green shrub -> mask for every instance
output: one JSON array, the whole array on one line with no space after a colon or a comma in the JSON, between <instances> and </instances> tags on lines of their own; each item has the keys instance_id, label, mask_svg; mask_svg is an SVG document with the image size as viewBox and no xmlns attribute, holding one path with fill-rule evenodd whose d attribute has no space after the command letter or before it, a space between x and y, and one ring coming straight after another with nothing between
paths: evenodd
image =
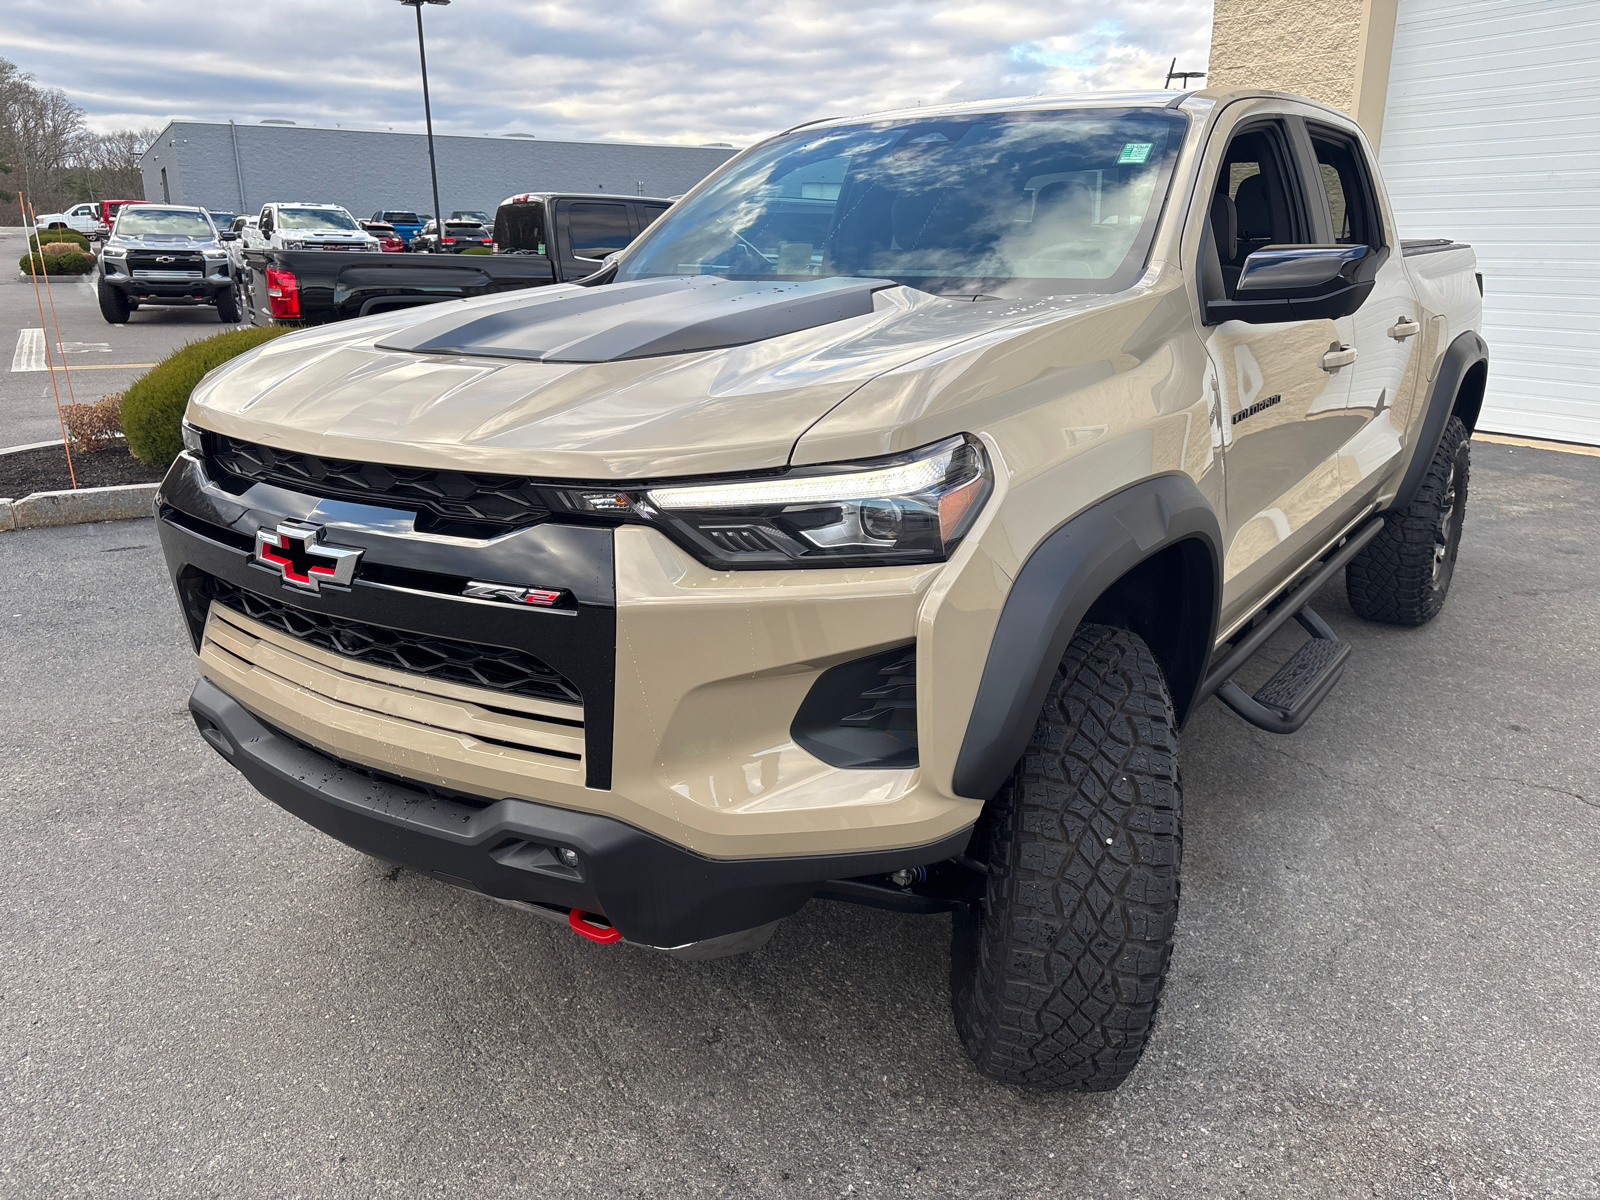
<instances>
[{"instance_id":1,"label":"green shrub","mask_svg":"<svg viewBox=\"0 0 1600 1200\"><path fill-rule=\"evenodd\" d=\"M73 275L84 275L93 270L96 261L93 256L73 248L70 252L56 252L26 254L19 259L19 268L24 274Z\"/></svg>"},{"instance_id":2,"label":"green shrub","mask_svg":"<svg viewBox=\"0 0 1600 1200\"><path fill-rule=\"evenodd\" d=\"M30 250L38 251L41 240L46 244L54 242L71 242L84 251L89 252L91 248L89 240L82 234L68 228L40 230L37 234L30 235L29 242Z\"/></svg>"},{"instance_id":3,"label":"green shrub","mask_svg":"<svg viewBox=\"0 0 1600 1200\"><path fill-rule=\"evenodd\" d=\"M151 467L166 468L182 450L181 420L192 391L206 373L238 355L291 330L284 327L246 327L225 332L188 344L173 352L125 390L121 410L121 424L131 453Z\"/></svg>"},{"instance_id":4,"label":"green shrub","mask_svg":"<svg viewBox=\"0 0 1600 1200\"><path fill-rule=\"evenodd\" d=\"M491 248L479 246L468 248L458 252L464 255L487 255L492 253Z\"/></svg>"}]
</instances>

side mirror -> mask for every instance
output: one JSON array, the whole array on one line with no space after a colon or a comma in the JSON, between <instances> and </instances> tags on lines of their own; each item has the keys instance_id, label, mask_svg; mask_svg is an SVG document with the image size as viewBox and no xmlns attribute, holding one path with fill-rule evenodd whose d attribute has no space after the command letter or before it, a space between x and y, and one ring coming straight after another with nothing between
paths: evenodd
<instances>
[{"instance_id":1,"label":"side mirror","mask_svg":"<svg viewBox=\"0 0 1600 1200\"><path fill-rule=\"evenodd\" d=\"M1387 251L1374 252L1368 245L1270 245L1247 256L1230 299L1209 300L1205 305L1207 325L1235 319L1249 323L1268 323L1318 319L1335 319L1350 315L1360 307L1374 287L1377 270L1387 258Z\"/></svg>"},{"instance_id":2,"label":"side mirror","mask_svg":"<svg viewBox=\"0 0 1600 1200\"><path fill-rule=\"evenodd\" d=\"M239 240L239 233L230 230L221 232L218 236L220 241L226 242L230 242Z\"/></svg>"}]
</instances>

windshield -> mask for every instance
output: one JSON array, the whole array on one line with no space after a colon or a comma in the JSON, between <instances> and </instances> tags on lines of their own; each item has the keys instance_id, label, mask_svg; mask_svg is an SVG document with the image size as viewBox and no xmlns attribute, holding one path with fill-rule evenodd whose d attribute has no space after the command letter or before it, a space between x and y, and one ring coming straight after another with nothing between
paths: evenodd
<instances>
[{"instance_id":1,"label":"windshield","mask_svg":"<svg viewBox=\"0 0 1600 1200\"><path fill-rule=\"evenodd\" d=\"M1164 109L1104 109L913 119L793 132L752 150L692 198L673 207L644 234L620 264L619 280L701 273L740 279L842 276L886 278L933 293L1029 295L1114 291L1130 285L1141 272L1185 126L1183 115Z\"/></svg>"},{"instance_id":2,"label":"windshield","mask_svg":"<svg viewBox=\"0 0 1600 1200\"><path fill-rule=\"evenodd\" d=\"M345 231L359 231L353 219L341 209L319 209L283 207L278 210L278 224L280 228L294 230L312 230L327 229Z\"/></svg>"},{"instance_id":3,"label":"windshield","mask_svg":"<svg viewBox=\"0 0 1600 1200\"><path fill-rule=\"evenodd\" d=\"M390 210L385 213L383 219L394 224L418 225L422 223L417 213L395 210Z\"/></svg>"},{"instance_id":4,"label":"windshield","mask_svg":"<svg viewBox=\"0 0 1600 1200\"><path fill-rule=\"evenodd\" d=\"M170 235L209 239L216 235L212 224L203 213L190 210L169 210L145 205L124 207L118 218L115 232L120 236Z\"/></svg>"}]
</instances>

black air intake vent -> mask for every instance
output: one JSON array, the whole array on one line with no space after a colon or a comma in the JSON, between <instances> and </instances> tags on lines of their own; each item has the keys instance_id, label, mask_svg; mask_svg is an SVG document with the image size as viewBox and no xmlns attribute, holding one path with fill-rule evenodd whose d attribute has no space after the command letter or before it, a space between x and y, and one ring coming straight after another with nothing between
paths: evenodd
<instances>
[{"instance_id":1,"label":"black air intake vent","mask_svg":"<svg viewBox=\"0 0 1600 1200\"><path fill-rule=\"evenodd\" d=\"M918 765L915 646L910 644L836 666L820 675L803 701L792 724L790 733L798 745L833 766L851 769L911 768Z\"/></svg>"},{"instance_id":2,"label":"black air intake vent","mask_svg":"<svg viewBox=\"0 0 1600 1200\"><path fill-rule=\"evenodd\" d=\"M216 434L206 434L205 439L207 461L216 470L245 482L266 482L309 495L412 510L438 521L484 526L487 536L540 523L551 513L539 486L528 478L368 463L331 458L259 445ZM417 528L426 531L432 526L421 518Z\"/></svg>"}]
</instances>

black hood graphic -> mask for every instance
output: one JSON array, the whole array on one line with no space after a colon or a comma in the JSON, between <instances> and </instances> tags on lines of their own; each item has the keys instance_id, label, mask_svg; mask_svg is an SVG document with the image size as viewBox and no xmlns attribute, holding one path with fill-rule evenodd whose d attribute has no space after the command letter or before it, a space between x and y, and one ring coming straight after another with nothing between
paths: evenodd
<instances>
[{"instance_id":1,"label":"black hood graphic","mask_svg":"<svg viewBox=\"0 0 1600 1200\"><path fill-rule=\"evenodd\" d=\"M873 312L872 292L896 285L884 279L834 278L791 282L736 281L716 277L691 276L641 281L575 290L480 316L459 312L410 326L378 342L378 349L519 359L555 363L601 363L745 345Z\"/></svg>"}]
</instances>

